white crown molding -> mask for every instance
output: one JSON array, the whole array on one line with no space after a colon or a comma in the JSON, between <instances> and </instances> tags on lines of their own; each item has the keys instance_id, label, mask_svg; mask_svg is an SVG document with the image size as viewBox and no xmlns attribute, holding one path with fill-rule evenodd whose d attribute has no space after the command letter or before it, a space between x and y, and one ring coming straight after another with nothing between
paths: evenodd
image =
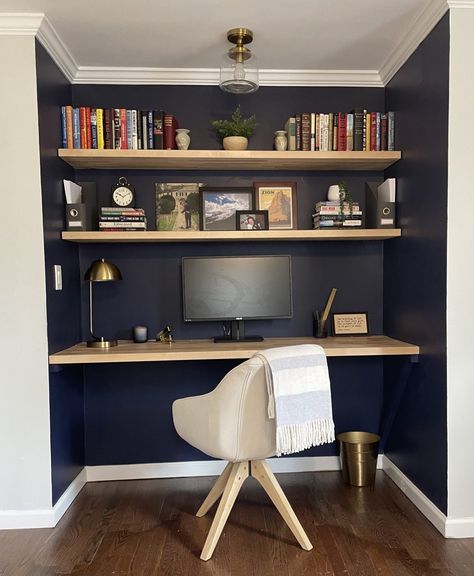
<instances>
[{"instance_id":1,"label":"white crown molding","mask_svg":"<svg viewBox=\"0 0 474 576\"><path fill-rule=\"evenodd\" d=\"M399 43L391 53L380 69L380 75L383 85L387 85L392 78L414 52L420 44L428 35L448 9L448 3L444 0L430 0L424 10L414 20L412 25L401 39Z\"/></svg>"},{"instance_id":2,"label":"white crown molding","mask_svg":"<svg viewBox=\"0 0 474 576\"><path fill-rule=\"evenodd\" d=\"M219 80L219 69L156 68L94 67L85 67L79 66L71 83L78 84L92 84L185 85L217 85ZM259 70L260 86L359 86L384 87L377 70Z\"/></svg>"},{"instance_id":3,"label":"white crown molding","mask_svg":"<svg viewBox=\"0 0 474 576\"><path fill-rule=\"evenodd\" d=\"M37 38L63 73L69 82L73 82L78 70L77 64L70 52L45 15L42 21L37 34Z\"/></svg>"},{"instance_id":4,"label":"white crown molding","mask_svg":"<svg viewBox=\"0 0 474 576\"><path fill-rule=\"evenodd\" d=\"M455 8L474 8L474 0L448 0L447 3L450 9Z\"/></svg>"},{"instance_id":5,"label":"white crown molding","mask_svg":"<svg viewBox=\"0 0 474 576\"><path fill-rule=\"evenodd\" d=\"M0 13L0 35L32 36L36 35L44 17L44 13Z\"/></svg>"}]
</instances>

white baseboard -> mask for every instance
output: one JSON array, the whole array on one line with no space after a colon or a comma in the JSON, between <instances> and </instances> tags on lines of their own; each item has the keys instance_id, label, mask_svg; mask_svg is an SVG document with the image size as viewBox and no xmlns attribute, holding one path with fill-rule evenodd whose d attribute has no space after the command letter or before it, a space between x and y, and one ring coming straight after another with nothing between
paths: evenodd
<instances>
[{"instance_id":1,"label":"white baseboard","mask_svg":"<svg viewBox=\"0 0 474 576\"><path fill-rule=\"evenodd\" d=\"M55 526L75 499L87 481L85 469L82 469L57 502L54 507L40 510L6 510L0 511L0 530L21 529L51 528Z\"/></svg>"},{"instance_id":2,"label":"white baseboard","mask_svg":"<svg viewBox=\"0 0 474 576\"><path fill-rule=\"evenodd\" d=\"M474 538L474 517L454 518L447 518L445 529L445 537L450 538Z\"/></svg>"},{"instance_id":3,"label":"white baseboard","mask_svg":"<svg viewBox=\"0 0 474 576\"><path fill-rule=\"evenodd\" d=\"M445 530L447 519L446 515L442 513L406 475L387 457L383 455L383 462L382 466L383 470L397 486L411 501L420 511L439 531L443 536L447 536Z\"/></svg>"}]
</instances>

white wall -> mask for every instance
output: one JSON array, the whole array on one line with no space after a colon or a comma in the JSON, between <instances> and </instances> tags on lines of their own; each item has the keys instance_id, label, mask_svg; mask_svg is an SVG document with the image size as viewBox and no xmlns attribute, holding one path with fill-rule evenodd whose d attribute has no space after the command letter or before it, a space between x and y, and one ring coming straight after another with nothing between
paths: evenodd
<instances>
[{"instance_id":1,"label":"white wall","mask_svg":"<svg viewBox=\"0 0 474 576\"><path fill-rule=\"evenodd\" d=\"M474 78L472 62L474 57L474 9L453 8L450 12L450 71L448 205L448 266L447 325L448 413L448 524L451 519L471 518L467 535L474 536L474 312L474 239L473 234L474 194Z\"/></svg>"},{"instance_id":2,"label":"white wall","mask_svg":"<svg viewBox=\"0 0 474 576\"><path fill-rule=\"evenodd\" d=\"M46 304L41 199L34 36L0 36L0 185L2 220L0 228L0 514L6 510L34 510L51 508L51 474L46 316Z\"/></svg>"}]
</instances>

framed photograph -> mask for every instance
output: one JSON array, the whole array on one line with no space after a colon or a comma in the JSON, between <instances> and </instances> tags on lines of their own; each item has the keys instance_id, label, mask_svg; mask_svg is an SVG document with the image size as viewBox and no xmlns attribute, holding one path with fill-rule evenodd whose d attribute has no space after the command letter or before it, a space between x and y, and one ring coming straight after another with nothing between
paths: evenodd
<instances>
[{"instance_id":1,"label":"framed photograph","mask_svg":"<svg viewBox=\"0 0 474 576\"><path fill-rule=\"evenodd\" d=\"M369 334L369 329L368 316L367 312L361 312L357 313L333 313L332 318L333 336L355 336L359 335L361 336Z\"/></svg>"},{"instance_id":2,"label":"framed photograph","mask_svg":"<svg viewBox=\"0 0 474 576\"><path fill-rule=\"evenodd\" d=\"M297 229L297 215L296 186L296 182L254 182L256 205L257 210L268 210L269 229Z\"/></svg>"},{"instance_id":3,"label":"framed photograph","mask_svg":"<svg viewBox=\"0 0 474 576\"><path fill-rule=\"evenodd\" d=\"M254 210L254 190L250 187L206 187L200 189L200 230L213 230L217 231L236 230L236 211L245 211L250 212Z\"/></svg>"},{"instance_id":4,"label":"framed photograph","mask_svg":"<svg viewBox=\"0 0 474 576\"><path fill-rule=\"evenodd\" d=\"M247 211L237 210L236 213L236 229L244 231L245 230L268 230L268 211L264 210L259 210Z\"/></svg>"},{"instance_id":5,"label":"framed photograph","mask_svg":"<svg viewBox=\"0 0 474 576\"><path fill-rule=\"evenodd\" d=\"M199 230L199 191L201 184L197 183L155 183L156 209L156 229L159 231L195 231Z\"/></svg>"}]
</instances>

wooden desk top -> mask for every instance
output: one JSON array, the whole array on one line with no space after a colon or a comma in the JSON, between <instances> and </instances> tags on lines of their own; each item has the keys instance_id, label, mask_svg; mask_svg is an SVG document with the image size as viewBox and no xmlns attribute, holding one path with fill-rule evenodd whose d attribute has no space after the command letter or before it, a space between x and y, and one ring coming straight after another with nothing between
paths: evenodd
<instances>
[{"instance_id":1,"label":"wooden desk top","mask_svg":"<svg viewBox=\"0 0 474 576\"><path fill-rule=\"evenodd\" d=\"M107 350L87 348L85 342L51 355L49 359L49 364L77 364L176 361L234 359L248 359L257 351L273 347L304 344L317 344L323 347L328 357L354 356L419 355L419 347L384 336L362 336L360 337L329 337L325 339L317 339L309 337L295 338L267 338L263 342L233 343L215 343L211 340L178 340L170 344L152 341L141 344L136 344L130 341L120 341L118 346Z\"/></svg>"}]
</instances>

